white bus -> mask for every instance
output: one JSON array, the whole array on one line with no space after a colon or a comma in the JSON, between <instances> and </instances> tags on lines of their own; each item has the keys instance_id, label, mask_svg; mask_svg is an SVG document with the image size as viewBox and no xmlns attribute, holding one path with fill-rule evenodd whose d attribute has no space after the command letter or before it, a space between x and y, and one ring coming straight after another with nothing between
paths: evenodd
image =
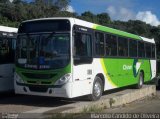
<instances>
[{"instance_id":1,"label":"white bus","mask_svg":"<svg viewBox=\"0 0 160 119\"><path fill-rule=\"evenodd\" d=\"M29 20L22 22L18 31L16 55L16 67L14 79L15 93L22 94L48 96L63 97L72 98L85 95L89 95L90 100L97 100L102 96L103 91L135 84L137 88L141 88L144 83L153 79L156 75L156 47L154 39L149 39L141 37L137 35L114 29L96 24L73 18L48 18L44 19Z\"/></svg>"},{"instance_id":2,"label":"white bus","mask_svg":"<svg viewBox=\"0 0 160 119\"><path fill-rule=\"evenodd\" d=\"M13 71L14 73L14 62L15 56L16 40L17 28L8 27L4 26L0 26L0 92L4 92L13 90L14 86L13 79L14 75Z\"/></svg>"}]
</instances>

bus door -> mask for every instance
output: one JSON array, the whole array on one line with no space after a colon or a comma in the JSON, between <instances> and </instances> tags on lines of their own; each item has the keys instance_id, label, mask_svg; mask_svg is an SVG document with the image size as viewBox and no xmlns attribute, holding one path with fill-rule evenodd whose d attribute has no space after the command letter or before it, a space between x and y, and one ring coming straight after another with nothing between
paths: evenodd
<instances>
[{"instance_id":1,"label":"bus door","mask_svg":"<svg viewBox=\"0 0 160 119\"><path fill-rule=\"evenodd\" d=\"M92 84L91 83L93 79L92 75L93 73L93 69L92 60L93 62L92 53L92 36L93 38L92 32L93 34L92 30L90 30L86 28L76 27L75 32L74 30L73 51L73 55L74 53L73 60L74 64L73 65L73 82L74 82L73 86L73 90L72 94L73 96L77 96L89 94L92 88L91 87Z\"/></svg>"},{"instance_id":2,"label":"bus door","mask_svg":"<svg viewBox=\"0 0 160 119\"><path fill-rule=\"evenodd\" d=\"M13 90L13 73L14 63L14 59L15 43L15 39L6 37L0 37L0 91L6 91Z\"/></svg>"}]
</instances>

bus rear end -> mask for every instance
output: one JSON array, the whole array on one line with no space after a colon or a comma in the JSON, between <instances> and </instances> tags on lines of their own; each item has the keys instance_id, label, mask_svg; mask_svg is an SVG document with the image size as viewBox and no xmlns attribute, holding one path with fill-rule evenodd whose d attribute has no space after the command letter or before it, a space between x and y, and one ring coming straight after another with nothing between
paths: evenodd
<instances>
[{"instance_id":1,"label":"bus rear end","mask_svg":"<svg viewBox=\"0 0 160 119\"><path fill-rule=\"evenodd\" d=\"M16 49L16 68L14 78L15 93L18 94L39 95L43 96L66 97L71 97L70 84L71 86L71 64L70 41L71 37L70 33L71 29L70 21L66 19L41 19L37 20L34 20L30 21L22 22L20 26L19 26Z\"/></svg>"}]
</instances>

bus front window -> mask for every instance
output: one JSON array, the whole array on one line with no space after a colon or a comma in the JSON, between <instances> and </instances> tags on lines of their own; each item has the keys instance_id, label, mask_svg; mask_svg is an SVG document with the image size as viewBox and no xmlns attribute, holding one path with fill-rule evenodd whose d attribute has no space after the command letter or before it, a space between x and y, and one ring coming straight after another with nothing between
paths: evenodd
<instances>
[{"instance_id":1,"label":"bus front window","mask_svg":"<svg viewBox=\"0 0 160 119\"><path fill-rule=\"evenodd\" d=\"M69 63L69 34L67 34L46 33L42 34L34 35L29 34L21 36L18 37L17 48L17 65L21 67L33 69L56 69L64 67Z\"/></svg>"},{"instance_id":2,"label":"bus front window","mask_svg":"<svg viewBox=\"0 0 160 119\"><path fill-rule=\"evenodd\" d=\"M50 66L52 68L58 68L66 66L69 61L69 34L56 34L52 36L48 34L47 34L40 36L40 45L39 60L40 67L41 65L42 67L46 65L46 66Z\"/></svg>"}]
</instances>

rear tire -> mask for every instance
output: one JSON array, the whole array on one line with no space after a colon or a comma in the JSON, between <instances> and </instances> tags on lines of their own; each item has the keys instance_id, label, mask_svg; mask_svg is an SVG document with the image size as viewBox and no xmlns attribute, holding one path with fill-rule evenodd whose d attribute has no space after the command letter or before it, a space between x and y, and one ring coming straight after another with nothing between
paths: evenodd
<instances>
[{"instance_id":1,"label":"rear tire","mask_svg":"<svg viewBox=\"0 0 160 119\"><path fill-rule=\"evenodd\" d=\"M89 95L88 98L90 101L94 101L99 100L102 95L103 90L103 86L102 79L100 77L96 76L94 81L92 90L92 94Z\"/></svg>"},{"instance_id":2,"label":"rear tire","mask_svg":"<svg viewBox=\"0 0 160 119\"><path fill-rule=\"evenodd\" d=\"M137 85L136 86L137 89L141 89L143 86L144 80L144 76L142 72L140 72L139 76L139 80Z\"/></svg>"}]
</instances>

